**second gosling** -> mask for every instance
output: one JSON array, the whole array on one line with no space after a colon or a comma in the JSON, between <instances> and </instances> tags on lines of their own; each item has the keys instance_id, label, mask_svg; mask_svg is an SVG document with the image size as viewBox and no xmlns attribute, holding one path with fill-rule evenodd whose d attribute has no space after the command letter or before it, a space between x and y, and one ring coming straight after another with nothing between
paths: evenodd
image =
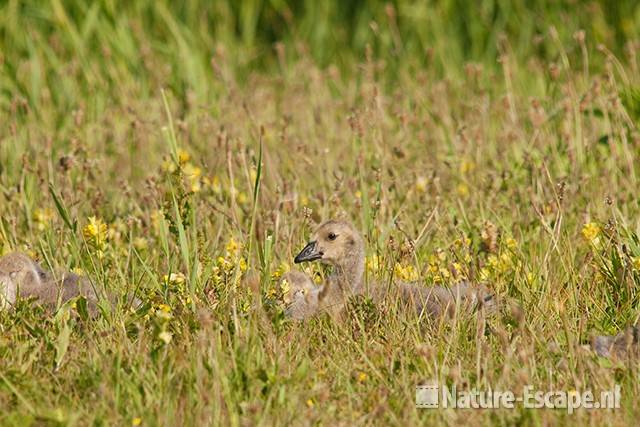
<instances>
[{"instance_id":1,"label":"second gosling","mask_svg":"<svg viewBox=\"0 0 640 427\"><path fill-rule=\"evenodd\" d=\"M73 273L67 272L63 274L61 279L56 280L52 274L43 270L39 264L23 253L14 252L0 258L0 298L4 303L1 308L13 305L18 298L34 298L37 302L50 309L55 309L59 303L64 303L80 295L86 299L89 312L93 315L97 313L97 305L99 297L91 283L85 278Z\"/></svg>"},{"instance_id":2,"label":"second gosling","mask_svg":"<svg viewBox=\"0 0 640 427\"><path fill-rule=\"evenodd\" d=\"M635 326L628 327L623 331L614 336L595 336L591 342L591 347L598 356L605 357L612 357L616 359L624 359L630 356L640 356L640 326L636 324Z\"/></svg>"}]
</instances>

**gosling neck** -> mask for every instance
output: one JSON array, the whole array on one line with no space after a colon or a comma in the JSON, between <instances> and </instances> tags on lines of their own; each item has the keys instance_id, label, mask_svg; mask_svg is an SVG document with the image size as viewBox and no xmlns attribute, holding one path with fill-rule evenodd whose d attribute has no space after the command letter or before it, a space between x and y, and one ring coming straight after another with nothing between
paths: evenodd
<instances>
[{"instance_id":1,"label":"gosling neck","mask_svg":"<svg viewBox=\"0 0 640 427\"><path fill-rule=\"evenodd\" d=\"M358 251L357 253L340 263L335 265L330 276L330 281L334 283L339 291L343 294L355 294L360 293L363 286L364 264L364 255L362 251Z\"/></svg>"}]
</instances>

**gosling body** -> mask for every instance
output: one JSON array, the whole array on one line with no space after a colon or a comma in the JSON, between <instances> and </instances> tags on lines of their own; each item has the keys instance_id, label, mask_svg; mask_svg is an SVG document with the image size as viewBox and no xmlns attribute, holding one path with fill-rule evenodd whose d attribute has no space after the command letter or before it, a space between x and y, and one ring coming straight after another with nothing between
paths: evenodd
<instances>
[{"instance_id":1,"label":"gosling body","mask_svg":"<svg viewBox=\"0 0 640 427\"><path fill-rule=\"evenodd\" d=\"M89 311L95 314L99 297L91 283L85 278L74 273L68 272L62 273L59 278L55 278L53 274L42 269L40 265L25 254L15 252L0 258L0 296L4 302L4 308L13 305L18 298L31 298L50 309L55 309L59 303L64 303L76 297L81 296L87 300Z\"/></svg>"},{"instance_id":2,"label":"gosling body","mask_svg":"<svg viewBox=\"0 0 640 427\"><path fill-rule=\"evenodd\" d=\"M636 325L628 328L614 336L596 336L592 339L591 346L595 353L602 357L620 359L624 359L632 356L636 357L640 355L640 325Z\"/></svg>"}]
</instances>

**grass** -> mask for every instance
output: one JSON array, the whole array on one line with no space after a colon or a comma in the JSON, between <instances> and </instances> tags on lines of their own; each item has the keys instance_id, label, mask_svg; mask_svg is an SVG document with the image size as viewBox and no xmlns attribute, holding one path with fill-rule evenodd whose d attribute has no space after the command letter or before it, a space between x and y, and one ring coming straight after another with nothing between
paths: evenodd
<instances>
[{"instance_id":1,"label":"grass","mask_svg":"<svg viewBox=\"0 0 640 427\"><path fill-rule=\"evenodd\" d=\"M601 360L584 348L593 332L612 334L637 320L640 267L638 168L640 110L637 49L638 8L631 2L604 3L486 2L484 11L462 2L430 2L422 7L401 0L387 7L366 1L347 11L330 2L188 2L183 6L144 1L120 7L106 0L89 6L56 1L28 4L9 1L0 6L0 110L4 119L0 128L0 251L25 250L49 268L81 270L99 286L123 295L134 291L144 303L139 310L103 305L100 319L92 320L69 304L52 316L28 301L0 314L0 425L171 425L374 424L461 423L542 425L553 423L626 425L637 418L638 362ZM318 221L335 217L351 219L366 235L369 279L418 278L427 286L466 278L487 283L499 296L516 300L524 318L492 324L495 333L479 337L471 321L452 325L420 324L391 305L354 301L342 323L322 317L300 324L284 319L277 282ZM429 380L466 387L520 390L525 383L542 390L608 390L616 383L622 386L622 408L615 411L580 411L572 416L561 410L429 411L414 408L415 386ZM322 275L322 268L313 264L308 271Z\"/></svg>"}]
</instances>

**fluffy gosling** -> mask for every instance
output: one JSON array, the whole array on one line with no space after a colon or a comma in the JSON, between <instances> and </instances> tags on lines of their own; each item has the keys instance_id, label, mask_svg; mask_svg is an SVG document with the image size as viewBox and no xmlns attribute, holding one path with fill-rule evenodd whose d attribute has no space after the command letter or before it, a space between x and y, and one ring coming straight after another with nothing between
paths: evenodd
<instances>
[{"instance_id":1,"label":"fluffy gosling","mask_svg":"<svg viewBox=\"0 0 640 427\"><path fill-rule=\"evenodd\" d=\"M595 336L591 342L591 346L595 353L600 356L609 358L622 359L632 356L636 357L640 355L640 326L636 325L626 329L615 336Z\"/></svg>"},{"instance_id":2,"label":"fluffy gosling","mask_svg":"<svg viewBox=\"0 0 640 427\"><path fill-rule=\"evenodd\" d=\"M369 290L365 289L364 280L365 257L364 242L362 236L349 222L331 220L324 223L317 228L308 244L304 248L294 259L295 263L318 261L332 266L333 270L325 283L316 290L311 303L301 299L297 303L296 313L303 313L306 318L323 311L328 311L335 314L342 310L350 295L368 294L375 300L397 295L403 303L410 305L419 313L424 313L432 318L447 316L452 317L458 312L472 312L479 309L494 311L496 306L494 297L485 287L473 286L464 281L449 288L437 286L428 288L420 287L413 283L396 283L392 289L376 284L370 285ZM300 272L296 272L297 281L305 286L309 283L313 286L311 280ZM299 308L305 304L304 309ZM299 276L305 276L306 280Z\"/></svg>"},{"instance_id":3,"label":"fluffy gosling","mask_svg":"<svg viewBox=\"0 0 640 427\"><path fill-rule=\"evenodd\" d=\"M285 315L297 320L302 320L313 316L318 313L319 307L319 296L321 287L314 284L312 280L304 273L297 271L290 271L283 276L281 280L281 284L286 286L287 290L284 296L284 301L286 305Z\"/></svg>"},{"instance_id":4,"label":"fluffy gosling","mask_svg":"<svg viewBox=\"0 0 640 427\"><path fill-rule=\"evenodd\" d=\"M86 298L89 311L92 315L96 314L99 298L94 288L87 279L70 272L64 273L58 281L49 273L43 270L40 265L25 254L15 252L0 258L0 308L7 308L15 303L18 298L33 298L39 303L50 309L54 309L61 304L79 296Z\"/></svg>"}]
</instances>

